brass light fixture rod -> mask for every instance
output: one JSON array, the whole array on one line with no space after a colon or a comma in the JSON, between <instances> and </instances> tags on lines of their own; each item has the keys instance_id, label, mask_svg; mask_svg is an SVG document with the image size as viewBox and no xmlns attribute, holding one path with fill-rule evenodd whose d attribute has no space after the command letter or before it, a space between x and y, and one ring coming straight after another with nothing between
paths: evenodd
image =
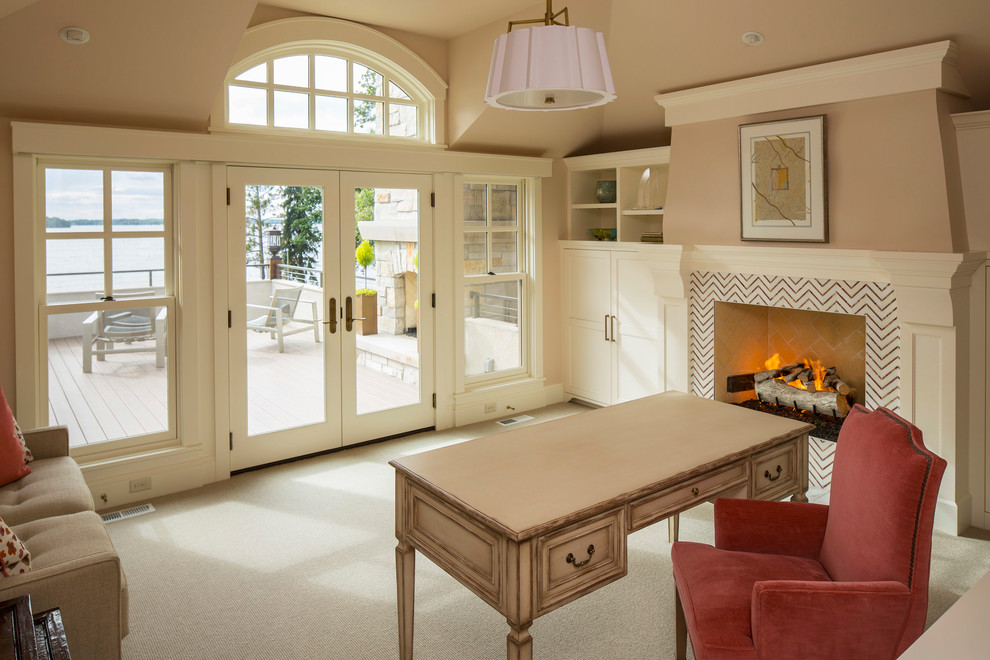
<instances>
[{"instance_id":1,"label":"brass light fixture rod","mask_svg":"<svg viewBox=\"0 0 990 660\"><path fill-rule=\"evenodd\" d=\"M509 21L507 32L511 32L513 26L524 24L530 24L541 23L546 26L557 25L569 26L569 19L567 6L554 14L552 8L552 0L547 0L546 4L547 8L543 18L530 19L514 21ZM563 14L563 23L556 21Z\"/></svg>"}]
</instances>

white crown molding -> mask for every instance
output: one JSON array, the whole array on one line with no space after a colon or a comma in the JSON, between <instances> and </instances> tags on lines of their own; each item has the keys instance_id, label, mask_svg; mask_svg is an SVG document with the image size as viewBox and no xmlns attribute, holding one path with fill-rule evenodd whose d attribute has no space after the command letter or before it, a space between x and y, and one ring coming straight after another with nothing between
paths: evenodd
<instances>
[{"instance_id":1,"label":"white crown molding","mask_svg":"<svg viewBox=\"0 0 990 660\"><path fill-rule=\"evenodd\" d=\"M957 131L968 130L973 130L990 128L990 111L975 111L977 112L960 113L951 115L955 127Z\"/></svg>"},{"instance_id":2,"label":"white crown molding","mask_svg":"<svg viewBox=\"0 0 990 660\"><path fill-rule=\"evenodd\" d=\"M570 170L602 169L631 166L645 166L670 163L670 146L665 146L589 155L567 157L563 159Z\"/></svg>"},{"instance_id":3,"label":"white crown molding","mask_svg":"<svg viewBox=\"0 0 990 660\"><path fill-rule=\"evenodd\" d=\"M956 67L958 49L952 41L939 42L711 85L655 95L655 101L665 109L665 125L673 126L803 107L927 90L940 90L968 98L969 93Z\"/></svg>"}]
</instances>

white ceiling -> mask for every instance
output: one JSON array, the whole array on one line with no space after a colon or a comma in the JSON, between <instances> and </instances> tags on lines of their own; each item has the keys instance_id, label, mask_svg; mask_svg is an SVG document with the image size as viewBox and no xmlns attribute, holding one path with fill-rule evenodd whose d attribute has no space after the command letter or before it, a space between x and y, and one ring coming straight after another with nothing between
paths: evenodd
<instances>
[{"instance_id":1,"label":"white ceiling","mask_svg":"<svg viewBox=\"0 0 990 660\"><path fill-rule=\"evenodd\" d=\"M315 0L264 0L264 4L291 10L327 16L406 31L438 38L448 39L523 10L536 8L528 18L541 18L546 6L532 0ZM567 5L565 0L558 0L555 12Z\"/></svg>"}]
</instances>

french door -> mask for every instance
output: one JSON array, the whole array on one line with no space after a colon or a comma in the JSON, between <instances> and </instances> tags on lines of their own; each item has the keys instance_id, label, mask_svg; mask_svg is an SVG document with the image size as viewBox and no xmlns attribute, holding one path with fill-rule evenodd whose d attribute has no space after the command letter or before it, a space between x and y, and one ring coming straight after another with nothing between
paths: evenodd
<instances>
[{"instance_id":1,"label":"french door","mask_svg":"<svg viewBox=\"0 0 990 660\"><path fill-rule=\"evenodd\" d=\"M418 175L251 168L228 168L229 355L231 470L237 470L433 426L433 318L428 291L432 291L432 210L429 203L432 180L429 175Z\"/></svg>"}]
</instances>

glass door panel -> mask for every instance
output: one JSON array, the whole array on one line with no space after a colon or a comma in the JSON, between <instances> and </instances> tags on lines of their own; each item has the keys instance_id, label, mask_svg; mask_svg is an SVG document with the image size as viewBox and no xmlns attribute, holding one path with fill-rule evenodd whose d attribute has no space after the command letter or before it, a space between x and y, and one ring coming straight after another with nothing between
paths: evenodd
<instances>
[{"instance_id":1,"label":"glass door panel","mask_svg":"<svg viewBox=\"0 0 990 660\"><path fill-rule=\"evenodd\" d=\"M322 271L323 239L323 192L320 186L247 185L245 191L244 282L246 298L246 335L248 437L327 421L324 346L321 341L320 310L323 305Z\"/></svg>"},{"instance_id":2,"label":"glass door panel","mask_svg":"<svg viewBox=\"0 0 990 660\"><path fill-rule=\"evenodd\" d=\"M235 470L339 447L339 343L335 325L326 321L336 320L337 249L327 255L325 245L337 243L337 174L330 172L230 168L231 198L228 247L230 268L230 368L232 445L231 468ZM327 218L325 208L333 210Z\"/></svg>"},{"instance_id":3,"label":"glass door panel","mask_svg":"<svg viewBox=\"0 0 990 660\"><path fill-rule=\"evenodd\" d=\"M343 400L345 444L426 427L433 425L432 328L431 300L432 278L428 276L433 246L421 236L432 236L432 215L428 198L433 184L430 176L365 173L342 173L341 178L341 295L345 305L342 365L344 381Z\"/></svg>"}]
</instances>

